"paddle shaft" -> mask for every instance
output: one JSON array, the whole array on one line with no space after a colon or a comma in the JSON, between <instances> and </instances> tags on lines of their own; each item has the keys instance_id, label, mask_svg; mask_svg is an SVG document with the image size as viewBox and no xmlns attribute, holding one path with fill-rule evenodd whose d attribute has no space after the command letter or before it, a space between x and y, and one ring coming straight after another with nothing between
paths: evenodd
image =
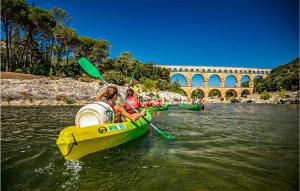
<instances>
[{"instance_id":1,"label":"paddle shaft","mask_svg":"<svg viewBox=\"0 0 300 191\"><path fill-rule=\"evenodd\" d=\"M128 86L129 88L132 82L137 69L137 65L138 66L137 64L133 73L130 81Z\"/></svg>"},{"instance_id":2,"label":"paddle shaft","mask_svg":"<svg viewBox=\"0 0 300 191\"><path fill-rule=\"evenodd\" d=\"M139 111L135 108L125 99L118 93L116 94L126 103L137 113L139 113ZM160 132L160 130L148 120L143 116L141 117L148 123L156 130ZM108 86L110 85L103 79L101 79L107 87Z\"/></svg>"}]
</instances>

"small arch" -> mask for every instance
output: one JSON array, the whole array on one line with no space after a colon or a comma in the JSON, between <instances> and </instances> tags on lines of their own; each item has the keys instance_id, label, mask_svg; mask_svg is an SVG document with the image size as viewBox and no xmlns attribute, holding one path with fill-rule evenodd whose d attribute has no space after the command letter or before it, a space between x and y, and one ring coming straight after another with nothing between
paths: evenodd
<instances>
[{"instance_id":1,"label":"small arch","mask_svg":"<svg viewBox=\"0 0 300 191\"><path fill-rule=\"evenodd\" d=\"M197 90L193 90L191 96L191 98L195 98L198 99L206 97L205 96L205 95L204 91L200 89L195 89Z\"/></svg>"},{"instance_id":2,"label":"small arch","mask_svg":"<svg viewBox=\"0 0 300 191\"><path fill-rule=\"evenodd\" d=\"M175 74L174 74L170 77L172 82L177 82L179 83L181 87L185 87L187 85L187 81L184 75L180 74L181 73L177 73Z\"/></svg>"},{"instance_id":3,"label":"small arch","mask_svg":"<svg viewBox=\"0 0 300 191\"><path fill-rule=\"evenodd\" d=\"M187 67L185 70L184 68L184 72L188 72L188 71Z\"/></svg>"},{"instance_id":4,"label":"small arch","mask_svg":"<svg viewBox=\"0 0 300 191\"><path fill-rule=\"evenodd\" d=\"M224 70L224 73L227 73L227 70Z\"/></svg>"},{"instance_id":5,"label":"small arch","mask_svg":"<svg viewBox=\"0 0 300 191\"><path fill-rule=\"evenodd\" d=\"M177 69L175 68L174 67L173 72L177 72Z\"/></svg>"},{"instance_id":6,"label":"small arch","mask_svg":"<svg viewBox=\"0 0 300 191\"><path fill-rule=\"evenodd\" d=\"M244 74L247 74L247 72L248 71L244 70Z\"/></svg>"},{"instance_id":7,"label":"small arch","mask_svg":"<svg viewBox=\"0 0 300 191\"><path fill-rule=\"evenodd\" d=\"M248 74L251 74L251 70L248 70Z\"/></svg>"},{"instance_id":8,"label":"small arch","mask_svg":"<svg viewBox=\"0 0 300 191\"><path fill-rule=\"evenodd\" d=\"M244 72L241 70L238 72L241 74Z\"/></svg>"},{"instance_id":9,"label":"small arch","mask_svg":"<svg viewBox=\"0 0 300 191\"><path fill-rule=\"evenodd\" d=\"M237 97L238 96L237 92L233 89L230 89L226 91L225 96L226 97Z\"/></svg>"},{"instance_id":10,"label":"small arch","mask_svg":"<svg viewBox=\"0 0 300 191\"><path fill-rule=\"evenodd\" d=\"M268 76L269 72L268 71L265 72Z\"/></svg>"},{"instance_id":11,"label":"small arch","mask_svg":"<svg viewBox=\"0 0 300 191\"><path fill-rule=\"evenodd\" d=\"M253 74L256 74L256 71L252 71Z\"/></svg>"},{"instance_id":12,"label":"small arch","mask_svg":"<svg viewBox=\"0 0 300 191\"><path fill-rule=\"evenodd\" d=\"M177 71L179 72L183 72L183 69L181 68Z\"/></svg>"},{"instance_id":13,"label":"small arch","mask_svg":"<svg viewBox=\"0 0 300 191\"><path fill-rule=\"evenodd\" d=\"M233 75L230 75L226 76L224 83L225 87L236 87L237 80L235 76Z\"/></svg>"},{"instance_id":14,"label":"small arch","mask_svg":"<svg viewBox=\"0 0 300 191\"><path fill-rule=\"evenodd\" d=\"M260 74L260 71L255 72L258 74Z\"/></svg>"},{"instance_id":15,"label":"small arch","mask_svg":"<svg viewBox=\"0 0 300 191\"><path fill-rule=\"evenodd\" d=\"M194 69L190 69L190 72L194 72Z\"/></svg>"},{"instance_id":16,"label":"small arch","mask_svg":"<svg viewBox=\"0 0 300 191\"><path fill-rule=\"evenodd\" d=\"M238 70L235 70L234 73L238 73Z\"/></svg>"},{"instance_id":17,"label":"small arch","mask_svg":"<svg viewBox=\"0 0 300 191\"><path fill-rule=\"evenodd\" d=\"M219 76L215 74L214 74L210 76L209 75L208 82L208 86L213 87L220 87L221 85L221 80L220 76Z\"/></svg>"},{"instance_id":18,"label":"small arch","mask_svg":"<svg viewBox=\"0 0 300 191\"><path fill-rule=\"evenodd\" d=\"M221 92L219 92L221 91L217 89L213 89L209 91L208 96L208 97L213 98L217 98L215 97L221 98L222 96Z\"/></svg>"},{"instance_id":19,"label":"small arch","mask_svg":"<svg viewBox=\"0 0 300 191\"><path fill-rule=\"evenodd\" d=\"M216 70L214 68L213 73L216 73Z\"/></svg>"},{"instance_id":20,"label":"small arch","mask_svg":"<svg viewBox=\"0 0 300 191\"><path fill-rule=\"evenodd\" d=\"M219 68L218 73L222 73L222 70L220 69Z\"/></svg>"},{"instance_id":21,"label":"small arch","mask_svg":"<svg viewBox=\"0 0 300 191\"><path fill-rule=\"evenodd\" d=\"M205 71L205 69L201 69L203 70L200 72L204 73Z\"/></svg>"},{"instance_id":22,"label":"small arch","mask_svg":"<svg viewBox=\"0 0 300 191\"><path fill-rule=\"evenodd\" d=\"M204 86L204 77L200 74L196 74L192 76L191 83L192 88L194 85L194 87L197 86Z\"/></svg>"},{"instance_id":23,"label":"small arch","mask_svg":"<svg viewBox=\"0 0 300 191\"><path fill-rule=\"evenodd\" d=\"M196 69L196 72L199 72L199 69Z\"/></svg>"},{"instance_id":24,"label":"small arch","mask_svg":"<svg viewBox=\"0 0 300 191\"><path fill-rule=\"evenodd\" d=\"M229 70L229 73L232 73L232 70Z\"/></svg>"},{"instance_id":25,"label":"small arch","mask_svg":"<svg viewBox=\"0 0 300 191\"><path fill-rule=\"evenodd\" d=\"M261 71L261 74L264 74L264 71Z\"/></svg>"},{"instance_id":26,"label":"small arch","mask_svg":"<svg viewBox=\"0 0 300 191\"><path fill-rule=\"evenodd\" d=\"M210 73L211 73L211 69L208 69L207 72Z\"/></svg>"}]
</instances>

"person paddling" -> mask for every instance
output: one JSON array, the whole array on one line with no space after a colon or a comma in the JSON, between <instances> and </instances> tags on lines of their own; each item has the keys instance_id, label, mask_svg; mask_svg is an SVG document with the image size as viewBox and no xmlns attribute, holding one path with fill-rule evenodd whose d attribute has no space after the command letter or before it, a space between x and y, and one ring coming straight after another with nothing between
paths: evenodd
<instances>
[{"instance_id":1,"label":"person paddling","mask_svg":"<svg viewBox=\"0 0 300 191\"><path fill-rule=\"evenodd\" d=\"M155 105L157 107L161 107L161 100L158 98L155 102L154 106Z\"/></svg>"},{"instance_id":2,"label":"person paddling","mask_svg":"<svg viewBox=\"0 0 300 191\"><path fill-rule=\"evenodd\" d=\"M144 104L146 108L147 107L152 107L153 105L150 99L147 99L146 103Z\"/></svg>"},{"instance_id":3,"label":"person paddling","mask_svg":"<svg viewBox=\"0 0 300 191\"><path fill-rule=\"evenodd\" d=\"M125 117L133 121L135 121L146 114L146 109L143 109L139 114L137 113L129 114L124 108L125 104L119 100L117 98L118 91L117 87L113 86L108 86L108 87L101 91L96 97L96 101L100 101L104 98L105 98L105 102L109 104L112 108L115 114L115 117L114 122L120 122L125 121L124 117Z\"/></svg>"},{"instance_id":4,"label":"person paddling","mask_svg":"<svg viewBox=\"0 0 300 191\"><path fill-rule=\"evenodd\" d=\"M138 110L141 106L142 106L140 102L136 96L136 94L135 94L133 89L129 88L128 88L126 92L126 99L134 108ZM129 113L131 114L136 112L127 104L126 103L125 110Z\"/></svg>"}]
</instances>

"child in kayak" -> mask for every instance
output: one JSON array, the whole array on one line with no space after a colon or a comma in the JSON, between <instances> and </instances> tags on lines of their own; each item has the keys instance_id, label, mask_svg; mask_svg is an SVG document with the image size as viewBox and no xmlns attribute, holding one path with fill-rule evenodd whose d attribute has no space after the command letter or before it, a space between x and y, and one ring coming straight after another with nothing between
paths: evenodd
<instances>
[{"instance_id":1,"label":"child in kayak","mask_svg":"<svg viewBox=\"0 0 300 191\"><path fill-rule=\"evenodd\" d=\"M134 108L138 110L141 106L141 104L139 100L136 95L135 93L134 95L134 90L130 88L128 90L127 88L126 95L126 99ZM136 112L127 104L126 103L125 110L129 113L131 114L134 113Z\"/></svg>"},{"instance_id":2,"label":"child in kayak","mask_svg":"<svg viewBox=\"0 0 300 191\"><path fill-rule=\"evenodd\" d=\"M133 121L135 121L146 114L146 109L144 109L139 113L135 113L131 114L127 112L124 108L125 104L121 101L117 99L118 90L117 87L113 86L109 86L106 88L97 95L96 100L97 101L101 101L101 99L105 98L105 102L109 104L112 108L114 110L115 116L114 122L120 122L125 121L124 116L129 119Z\"/></svg>"}]
</instances>

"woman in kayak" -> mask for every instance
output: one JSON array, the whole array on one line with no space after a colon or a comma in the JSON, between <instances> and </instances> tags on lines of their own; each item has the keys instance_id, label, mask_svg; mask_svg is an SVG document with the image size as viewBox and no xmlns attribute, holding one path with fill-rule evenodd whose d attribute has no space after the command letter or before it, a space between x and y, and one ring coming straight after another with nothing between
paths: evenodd
<instances>
[{"instance_id":1,"label":"woman in kayak","mask_svg":"<svg viewBox=\"0 0 300 191\"><path fill-rule=\"evenodd\" d=\"M124 117L125 117L133 121L135 121L141 117L145 116L146 110L147 109L143 109L140 113L135 113L131 114L127 112L124 108L125 104L121 100L117 99L118 90L117 87L113 86L109 86L106 88L97 95L96 100L96 101L100 101L104 98L106 103L108 103L112 108L114 112L115 116L114 122L120 122L125 121Z\"/></svg>"},{"instance_id":2,"label":"woman in kayak","mask_svg":"<svg viewBox=\"0 0 300 191\"><path fill-rule=\"evenodd\" d=\"M134 95L134 90L130 88L128 90L127 88L126 95L126 101L128 101L134 108L138 110L141 106L141 104L135 93ZM134 113L136 112L127 104L126 103L125 110L129 113L131 114Z\"/></svg>"}]
</instances>

